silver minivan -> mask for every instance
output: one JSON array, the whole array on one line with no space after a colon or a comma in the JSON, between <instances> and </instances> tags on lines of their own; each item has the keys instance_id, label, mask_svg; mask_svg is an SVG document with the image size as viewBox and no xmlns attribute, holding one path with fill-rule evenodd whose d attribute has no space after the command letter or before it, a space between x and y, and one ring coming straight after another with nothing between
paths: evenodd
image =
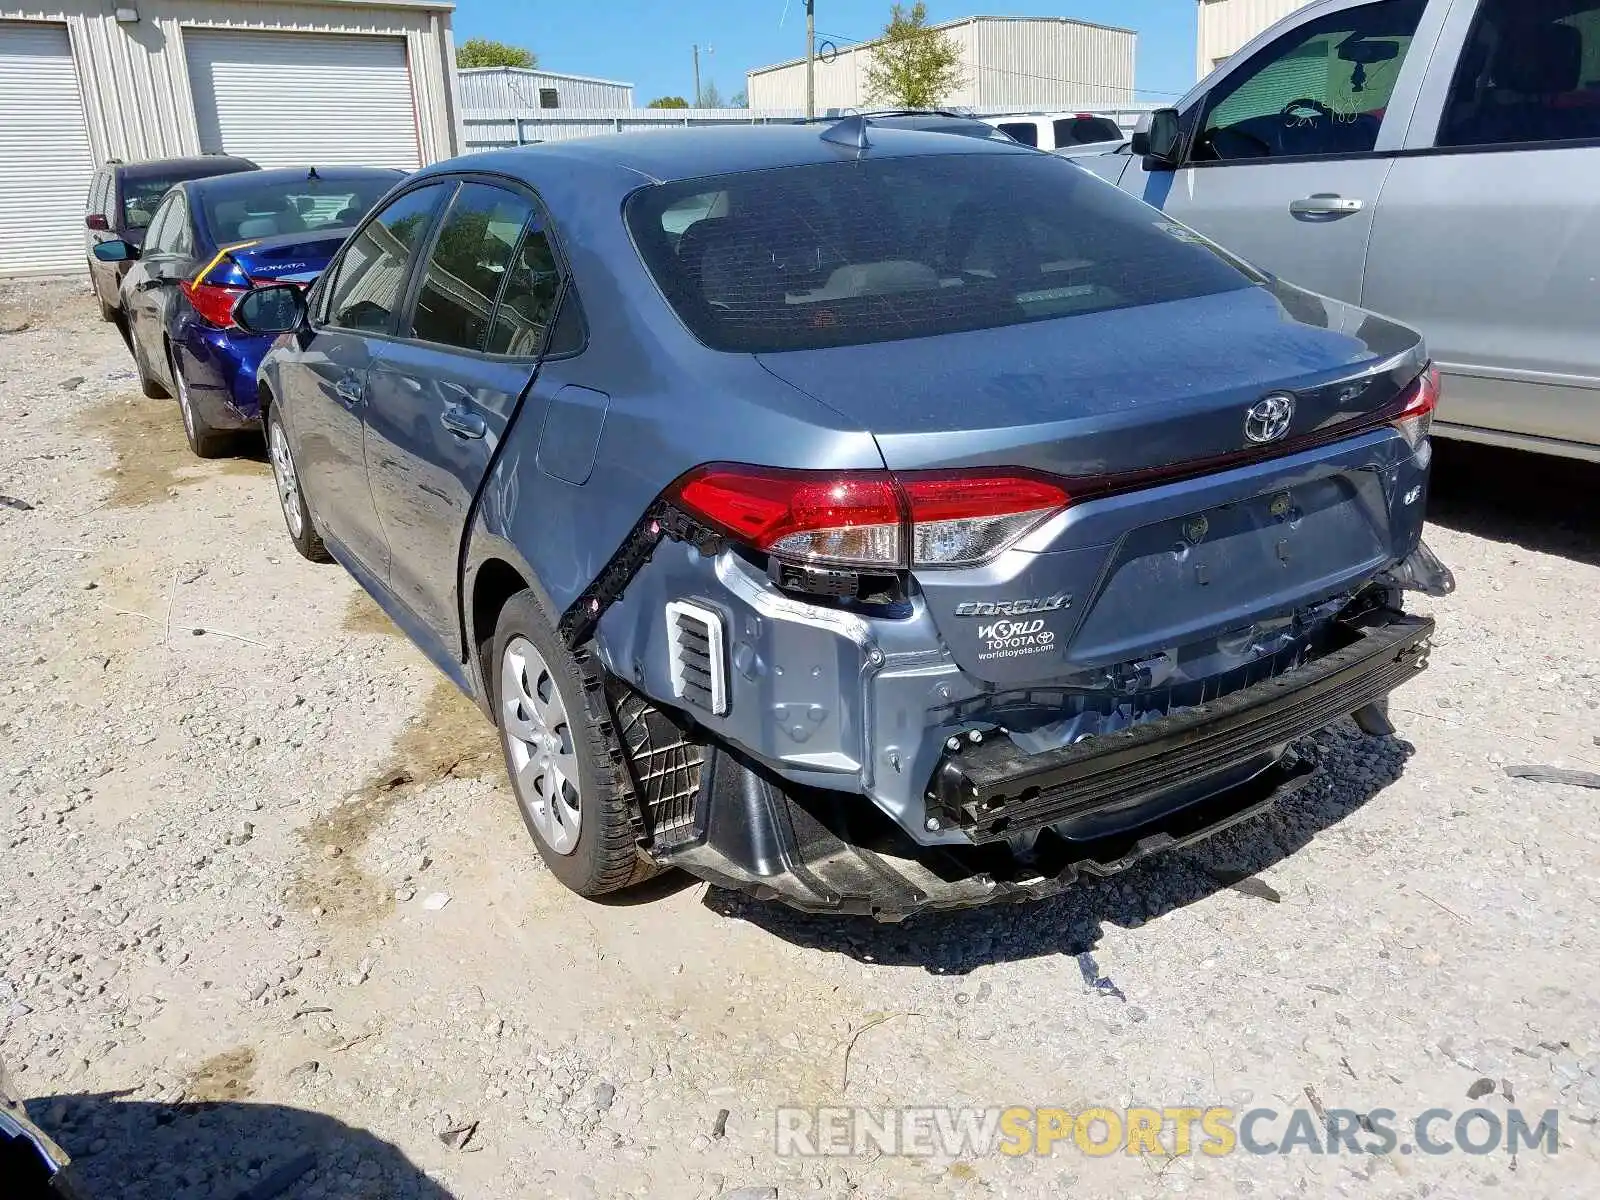
<instances>
[{"instance_id":1,"label":"silver minivan","mask_svg":"<svg viewBox=\"0 0 1600 1200\"><path fill-rule=\"evenodd\" d=\"M1446 376L1437 434L1600 461L1600 94L1600 0L1317 0L1269 28L1199 84L1177 106L1147 117L1129 152L1078 161L1265 269L1299 285L1385 313L1420 329Z\"/></svg>"}]
</instances>

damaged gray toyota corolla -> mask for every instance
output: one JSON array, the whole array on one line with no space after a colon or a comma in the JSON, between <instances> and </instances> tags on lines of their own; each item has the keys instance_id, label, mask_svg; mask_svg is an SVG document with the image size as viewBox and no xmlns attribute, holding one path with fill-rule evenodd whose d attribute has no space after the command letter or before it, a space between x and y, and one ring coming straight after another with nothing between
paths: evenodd
<instances>
[{"instance_id":1,"label":"damaged gray toyota corolla","mask_svg":"<svg viewBox=\"0 0 1600 1200\"><path fill-rule=\"evenodd\" d=\"M1302 777L1288 744L1346 714L1381 732L1386 694L1423 667L1433 622L1401 612L1403 590L1448 591L1450 575L1420 544L1438 380L1414 331L1269 278L1065 160L997 142L881 128L855 118L831 129L797 126L619 136L462 158L415 174L380 204L311 294L259 288L240 304L242 324L287 333L262 365L261 407L290 536L308 557L335 556L499 726L517 799L540 853L561 881L587 896L626 886L665 865L810 910L880 916L1041 895L1261 812Z\"/></svg>"}]
</instances>

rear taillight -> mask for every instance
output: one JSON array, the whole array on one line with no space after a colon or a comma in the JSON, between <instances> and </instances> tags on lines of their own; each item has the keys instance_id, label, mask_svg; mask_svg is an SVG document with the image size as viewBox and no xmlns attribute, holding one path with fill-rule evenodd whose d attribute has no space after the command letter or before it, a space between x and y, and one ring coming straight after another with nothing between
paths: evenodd
<instances>
[{"instance_id":1,"label":"rear taillight","mask_svg":"<svg viewBox=\"0 0 1600 1200\"><path fill-rule=\"evenodd\" d=\"M916 472L897 476L885 471L822 472L773 470L733 465L715 465L697 469L676 487L676 500L692 513L745 545L787 561L883 569L968 566L993 558L1068 503L1066 490L1051 482L1026 475Z\"/></svg>"},{"instance_id":2,"label":"rear taillight","mask_svg":"<svg viewBox=\"0 0 1600 1200\"><path fill-rule=\"evenodd\" d=\"M1441 382L1439 368L1431 362L1401 396L1401 410L1391 423L1401 434L1413 450L1417 449L1428 435L1441 392Z\"/></svg>"},{"instance_id":3,"label":"rear taillight","mask_svg":"<svg viewBox=\"0 0 1600 1200\"><path fill-rule=\"evenodd\" d=\"M180 286L197 314L208 323L219 328L228 329L237 327L233 318L233 311L240 298L246 294L247 288L199 282L183 282Z\"/></svg>"}]
</instances>

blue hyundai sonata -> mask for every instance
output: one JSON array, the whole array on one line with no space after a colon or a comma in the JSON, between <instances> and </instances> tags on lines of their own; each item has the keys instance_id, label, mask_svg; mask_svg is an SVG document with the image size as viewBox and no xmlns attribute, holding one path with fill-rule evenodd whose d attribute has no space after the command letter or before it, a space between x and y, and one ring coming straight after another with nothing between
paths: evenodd
<instances>
[{"instance_id":1,"label":"blue hyundai sonata","mask_svg":"<svg viewBox=\"0 0 1600 1200\"><path fill-rule=\"evenodd\" d=\"M93 246L95 258L109 262L135 260L119 287L130 345L145 396L177 396L188 442L197 455L209 458L227 452L237 431L257 428L256 370L272 338L245 333L232 318L235 304L250 288L270 283L309 286L339 247L351 228L404 173L399 170L343 167L256 170L181 182L166 192L152 216L141 246L110 239Z\"/></svg>"},{"instance_id":2,"label":"blue hyundai sonata","mask_svg":"<svg viewBox=\"0 0 1600 1200\"><path fill-rule=\"evenodd\" d=\"M839 123L613 136L461 158L420 172L385 198L311 290L262 287L239 303L240 322L278 340L258 380L272 466L290 537L307 558L337 558L499 728L515 799L555 877L584 896L619 889L666 865L807 909L897 918L915 910L1039 896L1262 812L1312 769L1289 744L1343 716L1385 734L1387 694L1424 667L1433 621L1403 612L1404 591L1448 592L1450 573L1420 543L1438 380L1414 331L1266 276L1070 162L1010 143L885 127L860 116Z\"/></svg>"}]
</instances>

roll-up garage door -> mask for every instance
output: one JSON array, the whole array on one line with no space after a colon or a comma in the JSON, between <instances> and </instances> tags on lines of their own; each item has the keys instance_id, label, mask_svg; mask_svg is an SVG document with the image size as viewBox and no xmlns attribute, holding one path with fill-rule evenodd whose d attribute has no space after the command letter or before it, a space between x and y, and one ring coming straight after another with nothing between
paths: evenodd
<instances>
[{"instance_id":1,"label":"roll-up garage door","mask_svg":"<svg viewBox=\"0 0 1600 1200\"><path fill-rule=\"evenodd\" d=\"M361 165L416 169L420 164L416 118L404 38L221 30L187 28L183 35L202 149L246 156L262 166Z\"/></svg>"},{"instance_id":2,"label":"roll-up garage door","mask_svg":"<svg viewBox=\"0 0 1600 1200\"><path fill-rule=\"evenodd\" d=\"M0 276L78 270L85 262L83 219L93 166L76 72L65 27L0 21Z\"/></svg>"}]
</instances>

